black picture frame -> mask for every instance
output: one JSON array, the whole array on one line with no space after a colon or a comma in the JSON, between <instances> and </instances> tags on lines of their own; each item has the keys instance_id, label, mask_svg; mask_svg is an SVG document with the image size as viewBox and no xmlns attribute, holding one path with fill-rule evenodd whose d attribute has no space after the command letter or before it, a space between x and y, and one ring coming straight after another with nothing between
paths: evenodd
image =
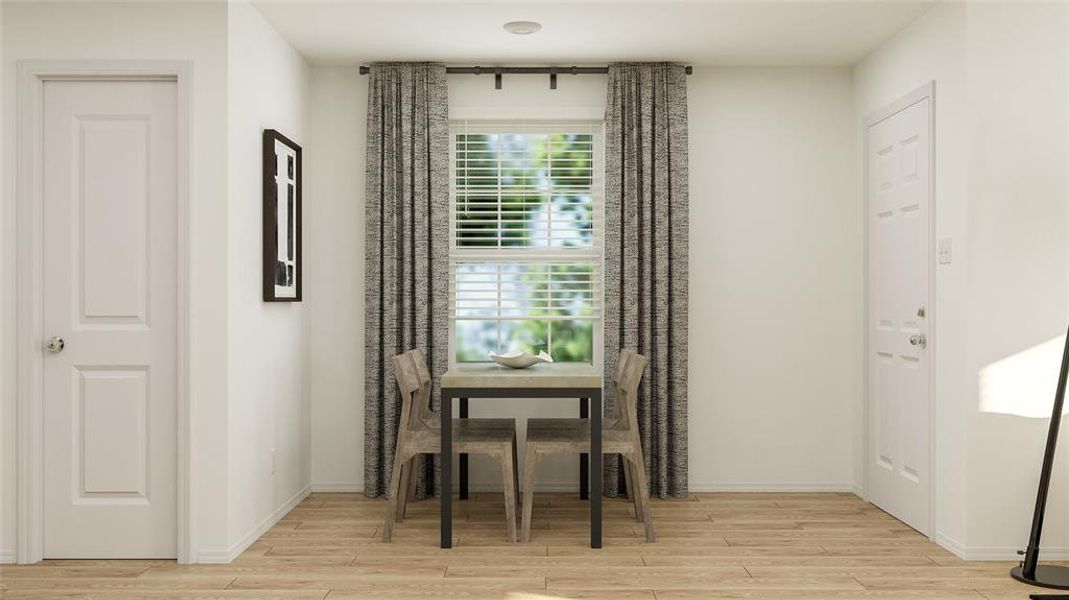
<instances>
[{"instance_id":1,"label":"black picture frame","mask_svg":"<svg viewBox=\"0 0 1069 600\"><path fill-rule=\"evenodd\" d=\"M302 248L302 150L300 146L277 130L265 129L262 136L263 188L263 301L268 302L301 302L303 277ZM279 210L279 198L287 198L284 212ZM279 185L285 181L285 195L280 194ZM280 253L280 240L285 254ZM280 215L285 218L280 224Z\"/></svg>"}]
</instances>

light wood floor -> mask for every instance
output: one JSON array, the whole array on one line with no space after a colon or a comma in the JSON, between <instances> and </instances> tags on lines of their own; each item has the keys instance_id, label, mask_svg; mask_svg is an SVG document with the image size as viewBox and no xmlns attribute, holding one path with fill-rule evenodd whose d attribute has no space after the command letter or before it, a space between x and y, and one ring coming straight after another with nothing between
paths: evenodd
<instances>
[{"instance_id":1,"label":"light wood floor","mask_svg":"<svg viewBox=\"0 0 1069 600\"><path fill-rule=\"evenodd\" d=\"M537 494L531 544L505 544L500 495L480 494L470 501L456 502L455 549L437 549L437 502L427 500L413 505L410 518L396 527L393 544L380 543L384 503L355 494L312 494L230 565L181 566L169 561L48 561L40 565L0 567L0 594L4 599L165 598L345 599L458 598L522 600L591 599L746 599L1023 600L1034 590L1009 579L1010 563L965 563L879 510L850 494L722 494L695 494L684 500L652 502L659 542L646 544L625 500L606 500L605 548L589 550L586 503L566 494Z\"/></svg>"}]
</instances>

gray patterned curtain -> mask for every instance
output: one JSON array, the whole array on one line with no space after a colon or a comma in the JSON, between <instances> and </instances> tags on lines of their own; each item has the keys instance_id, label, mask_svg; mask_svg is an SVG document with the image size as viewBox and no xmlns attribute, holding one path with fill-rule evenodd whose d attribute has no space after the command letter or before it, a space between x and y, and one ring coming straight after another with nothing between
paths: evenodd
<instances>
[{"instance_id":1,"label":"gray patterned curtain","mask_svg":"<svg viewBox=\"0 0 1069 600\"><path fill-rule=\"evenodd\" d=\"M687 495L688 488L687 394L688 294L688 156L686 74L682 65L655 63L610 64L606 113L605 290L605 379L610 380L620 347L630 348L650 359L640 387L638 419L651 493L661 497ZM606 459L604 490L614 496L624 489L618 456Z\"/></svg>"},{"instance_id":2,"label":"gray patterned curtain","mask_svg":"<svg viewBox=\"0 0 1069 600\"><path fill-rule=\"evenodd\" d=\"M401 405L397 383L391 371L390 357L415 347L423 350L434 378L434 409L438 411L438 380L447 368L448 326L448 116L445 65L422 63L379 63L370 67L367 122L366 181L365 445L365 494L373 497L386 493L392 467ZM424 496L436 490L439 471L426 456L416 494Z\"/></svg>"}]
</instances>

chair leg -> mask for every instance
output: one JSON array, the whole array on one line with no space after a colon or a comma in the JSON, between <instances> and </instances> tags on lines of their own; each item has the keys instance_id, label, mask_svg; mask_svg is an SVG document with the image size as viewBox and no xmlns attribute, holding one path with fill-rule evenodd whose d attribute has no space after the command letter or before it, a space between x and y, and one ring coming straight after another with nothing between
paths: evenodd
<instances>
[{"instance_id":1,"label":"chair leg","mask_svg":"<svg viewBox=\"0 0 1069 600\"><path fill-rule=\"evenodd\" d=\"M400 481L395 502L396 511L395 514L395 522L403 522L405 513L408 495L410 474L413 469L414 457L404 462L401 468L400 474Z\"/></svg>"},{"instance_id":2,"label":"chair leg","mask_svg":"<svg viewBox=\"0 0 1069 600\"><path fill-rule=\"evenodd\" d=\"M409 471L410 475L408 478L408 502L416 502L416 493L419 487L419 473L423 463L423 455L417 455L412 458L412 462L408 463L412 466L412 471Z\"/></svg>"},{"instance_id":3,"label":"chair leg","mask_svg":"<svg viewBox=\"0 0 1069 600\"><path fill-rule=\"evenodd\" d=\"M417 454L412 457L408 462L407 494L405 494L403 498L398 521L402 521L407 516L407 507L409 503L415 501L416 497L420 473L422 459L423 455Z\"/></svg>"},{"instance_id":4,"label":"chair leg","mask_svg":"<svg viewBox=\"0 0 1069 600\"><path fill-rule=\"evenodd\" d=\"M636 518L636 521L643 522L643 515L642 504L638 494L636 493L634 471L635 465L628 455L620 455L621 464L625 479L625 483L628 495L634 506Z\"/></svg>"},{"instance_id":5,"label":"chair leg","mask_svg":"<svg viewBox=\"0 0 1069 600\"><path fill-rule=\"evenodd\" d=\"M389 543L392 538L392 531L398 508L402 470L406 461L404 456L399 449L395 457L395 459L389 485L389 490L387 498L387 504L383 534L383 541Z\"/></svg>"},{"instance_id":6,"label":"chair leg","mask_svg":"<svg viewBox=\"0 0 1069 600\"><path fill-rule=\"evenodd\" d=\"M525 452L525 465L522 510L523 515L522 522L522 541L526 543L530 541L531 522L533 513L533 492L535 477L535 473L538 461L537 450L534 444L528 442Z\"/></svg>"},{"instance_id":7,"label":"chair leg","mask_svg":"<svg viewBox=\"0 0 1069 600\"><path fill-rule=\"evenodd\" d=\"M520 508L520 495L518 467L519 463L519 457L517 447L517 435L514 431L512 439L512 454L513 468L512 470L513 482L515 493L516 506Z\"/></svg>"},{"instance_id":8,"label":"chair leg","mask_svg":"<svg viewBox=\"0 0 1069 600\"><path fill-rule=\"evenodd\" d=\"M517 540L516 529L516 516L517 494L515 474L517 466L511 449L506 449L501 452L500 460L502 472L502 476L504 488L504 497L507 537L510 544Z\"/></svg>"},{"instance_id":9,"label":"chair leg","mask_svg":"<svg viewBox=\"0 0 1069 600\"><path fill-rule=\"evenodd\" d=\"M645 527L646 541L652 544L656 539L653 527L649 501L649 494L641 447L636 447L634 451L633 474L636 485L635 493L637 501L642 503L643 522Z\"/></svg>"}]
</instances>

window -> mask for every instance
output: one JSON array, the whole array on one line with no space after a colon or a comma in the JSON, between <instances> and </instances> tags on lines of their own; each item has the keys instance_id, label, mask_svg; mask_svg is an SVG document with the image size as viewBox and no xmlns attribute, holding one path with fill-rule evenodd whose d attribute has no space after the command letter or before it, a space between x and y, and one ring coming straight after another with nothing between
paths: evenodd
<instances>
[{"instance_id":1,"label":"window","mask_svg":"<svg viewBox=\"0 0 1069 600\"><path fill-rule=\"evenodd\" d=\"M451 124L451 322L455 362L487 361L489 351L525 350L534 354L545 349L557 362L600 362L602 279L602 123L579 121L553 123L464 121Z\"/></svg>"}]
</instances>

